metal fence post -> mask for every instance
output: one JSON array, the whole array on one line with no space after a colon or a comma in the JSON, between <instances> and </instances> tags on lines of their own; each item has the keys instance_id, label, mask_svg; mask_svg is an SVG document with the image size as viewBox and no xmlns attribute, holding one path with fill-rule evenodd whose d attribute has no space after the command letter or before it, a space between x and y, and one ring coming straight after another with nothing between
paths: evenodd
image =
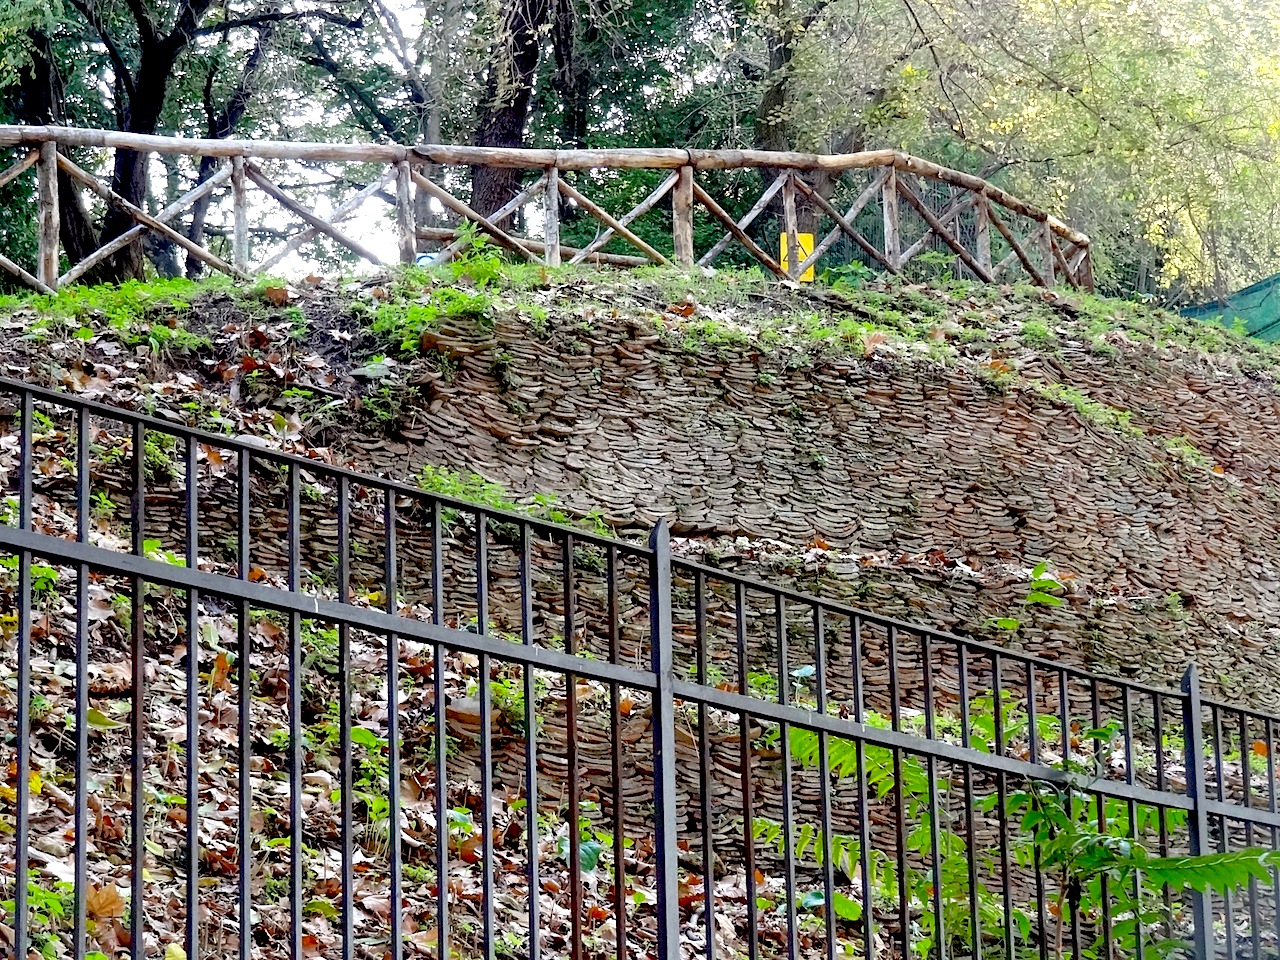
<instances>
[{"instance_id":1,"label":"metal fence post","mask_svg":"<svg viewBox=\"0 0 1280 960\"><path fill-rule=\"evenodd\" d=\"M652 705L654 769L654 803L658 905L658 960L680 960L677 830L675 820L678 801L676 792L673 679L673 650L670 535L666 519L660 519L650 534L649 545L652 552L650 574L650 606L652 649L652 668L656 683Z\"/></svg>"},{"instance_id":2,"label":"metal fence post","mask_svg":"<svg viewBox=\"0 0 1280 960\"><path fill-rule=\"evenodd\" d=\"M1193 805L1188 820L1190 852L1192 856L1199 856L1210 852L1211 846L1207 809L1205 805L1206 791L1204 768L1204 743L1202 731L1202 705L1197 666L1193 663L1188 666L1182 681L1185 754L1186 792ZM1191 902L1194 923L1193 946L1196 960L1210 960L1215 954L1212 946L1213 926L1212 893L1192 889L1187 892Z\"/></svg>"}]
</instances>

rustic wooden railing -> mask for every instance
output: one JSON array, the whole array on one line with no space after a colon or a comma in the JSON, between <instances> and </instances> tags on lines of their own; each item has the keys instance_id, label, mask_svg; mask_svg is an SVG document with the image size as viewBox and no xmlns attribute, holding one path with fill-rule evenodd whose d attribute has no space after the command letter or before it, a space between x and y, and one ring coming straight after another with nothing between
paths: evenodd
<instances>
[{"instance_id":1,"label":"rustic wooden railing","mask_svg":"<svg viewBox=\"0 0 1280 960\"><path fill-rule=\"evenodd\" d=\"M33 270L0 255L0 267L30 286L48 292L86 276L107 258L151 232L180 247L207 266L238 277L267 271L310 240L325 237L375 265L383 263L376 253L338 227L367 200L378 195L393 203L400 260L413 261L425 242L439 245L438 261L456 256L465 243L457 226L466 222L517 257L554 266L569 263L710 265L735 243L777 277L805 278L841 240L852 241L855 256L883 271L899 275L912 260L930 251L948 259L955 274L988 282L1024 277L1041 286L1093 287L1089 237L981 178L891 150L840 155L687 149L549 150L430 145L416 146L170 138L75 128L0 126L0 148L28 148L0 177L0 187L33 169L38 182L39 254ZM215 158L219 163L189 190L162 209L148 212L117 194L67 154L84 154L93 148L131 150L167 157ZM60 272L58 174L134 220L134 226ZM375 165L384 168L325 217L273 181L263 164L283 162ZM467 179L458 169L485 166L526 171L536 176L497 211L485 216L456 195ZM172 225L180 214L208 196L223 197L230 190L230 262ZM615 216L583 192L611 172L642 169L669 172L656 188L627 212ZM252 184L305 226L251 262L249 188ZM736 219L707 189L710 171L758 170L766 188L746 214ZM561 243L561 216L569 206L598 220L602 230L582 248ZM642 238L631 226L658 207L670 220L670 254ZM698 205L724 232L715 242L696 249L694 215ZM416 214L432 205L446 212L450 225L432 225ZM638 255L605 251L612 241L635 247ZM765 211L771 211L776 230L763 231ZM521 234L511 224L531 223Z\"/></svg>"}]
</instances>

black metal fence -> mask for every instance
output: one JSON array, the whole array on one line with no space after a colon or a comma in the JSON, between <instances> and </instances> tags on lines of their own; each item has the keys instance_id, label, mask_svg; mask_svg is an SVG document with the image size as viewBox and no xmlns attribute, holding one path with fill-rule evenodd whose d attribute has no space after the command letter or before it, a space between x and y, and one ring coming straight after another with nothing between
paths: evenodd
<instances>
[{"instance_id":1,"label":"black metal fence","mask_svg":"<svg viewBox=\"0 0 1280 960\"><path fill-rule=\"evenodd\" d=\"M1130 683L821 600L673 555L664 522L644 545L453 499L335 465L12 382L0 381L0 472L8 492L0 535L3 752L0 828L5 947L12 956L64 957L452 957L1060 957L1274 955L1280 938L1280 885L1266 858L1247 882L1226 893L1199 893L1166 857L1277 848L1276 718L1202 698L1192 668L1180 692Z\"/></svg>"}]
</instances>

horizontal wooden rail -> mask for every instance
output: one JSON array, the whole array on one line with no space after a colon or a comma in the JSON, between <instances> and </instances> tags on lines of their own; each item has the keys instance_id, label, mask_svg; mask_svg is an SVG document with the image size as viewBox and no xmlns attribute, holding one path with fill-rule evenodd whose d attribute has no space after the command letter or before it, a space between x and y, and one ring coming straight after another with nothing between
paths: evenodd
<instances>
[{"instance_id":1,"label":"horizontal wooden rail","mask_svg":"<svg viewBox=\"0 0 1280 960\"><path fill-rule=\"evenodd\" d=\"M261 251L254 259L263 270L315 237L326 237L376 265L380 260L371 248L340 232L336 225L369 198L380 197L395 206L400 260L412 259L414 243L445 235L441 221L418 223L427 207L443 208L447 223L472 223L492 241L521 257L558 265L563 257L622 265L638 258L615 253L597 256L611 240L631 246L648 262L708 265L735 243L769 271L787 279L801 278L842 238L853 241L868 261L896 273L917 255L932 250L954 259L959 274L987 281L1022 269L1033 283L1093 288L1089 237L980 177L893 150L827 155L792 152L650 148L598 150L549 150L466 146L256 141L165 137L76 128L0 125L0 148L27 148L1 176L12 180L34 166L39 179L40 259L34 271L1 259L0 267L29 285L49 289L83 275L124 244L116 237L58 277L57 170L75 170L77 182L135 220L129 243L145 232L157 232L211 267L233 273L251 273L245 193L251 184L305 226L271 257ZM96 148L214 159L220 197L230 195L233 213L232 242L225 258L200 249L163 222L214 190L197 184L158 217L122 200L56 152ZM366 164L385 167L380 177L325 218L278 186L258 165L265 161ZM478 166L535 171L540 175L501 210L486 215L452 192L464 179L458 169ZM629 212L613 214L589 195L593 171L668 170L660 186ZM762 171L765 190L745 217L737 221L696 174L734 169ZM599 222L604 232L573 253L560 242L561 209L573 208ZM657 208L669 213L672 242L664 252L631 225ZM698 206L726 231L715 244L699 253L693 249L693 216ZM845 174L857 181L858 199L844 215L815 183L838 183ZM747 230L770 207L776 208L793 256L782 256L774 237ZM532 216L541 226L541 239L511 229L510 219ZM816 247L798 247L801 237L827 221L833 226ZM447 260L463 245L454 241L441 254ZM1001 245L999 263L993 266L992 240ZM796 206L808 217L801 231Z\"/></svg>"}]
</instances>

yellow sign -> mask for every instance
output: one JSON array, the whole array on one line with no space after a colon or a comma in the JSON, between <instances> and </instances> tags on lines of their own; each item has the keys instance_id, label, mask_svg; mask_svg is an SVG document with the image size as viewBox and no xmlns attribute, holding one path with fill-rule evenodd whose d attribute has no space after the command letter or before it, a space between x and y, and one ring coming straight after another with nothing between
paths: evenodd
<instances>
[{"instance_id":1,"label":"yellow sign","mask_svg":"<svg viewBox=\"0 0 1280 960\"><path fill-rule=\"evenodd\" d=\"M797 246L799 250L799 263L803 263L812 254L814 246L814 235L810 233L797 233ZM790 273L791 267L789 261L788 236L785 232L780 234L780 262L784 271ZM798 279L804 282L812 282L815 278L815 270L811 264Z\"/></svg>"}]
</instances>

